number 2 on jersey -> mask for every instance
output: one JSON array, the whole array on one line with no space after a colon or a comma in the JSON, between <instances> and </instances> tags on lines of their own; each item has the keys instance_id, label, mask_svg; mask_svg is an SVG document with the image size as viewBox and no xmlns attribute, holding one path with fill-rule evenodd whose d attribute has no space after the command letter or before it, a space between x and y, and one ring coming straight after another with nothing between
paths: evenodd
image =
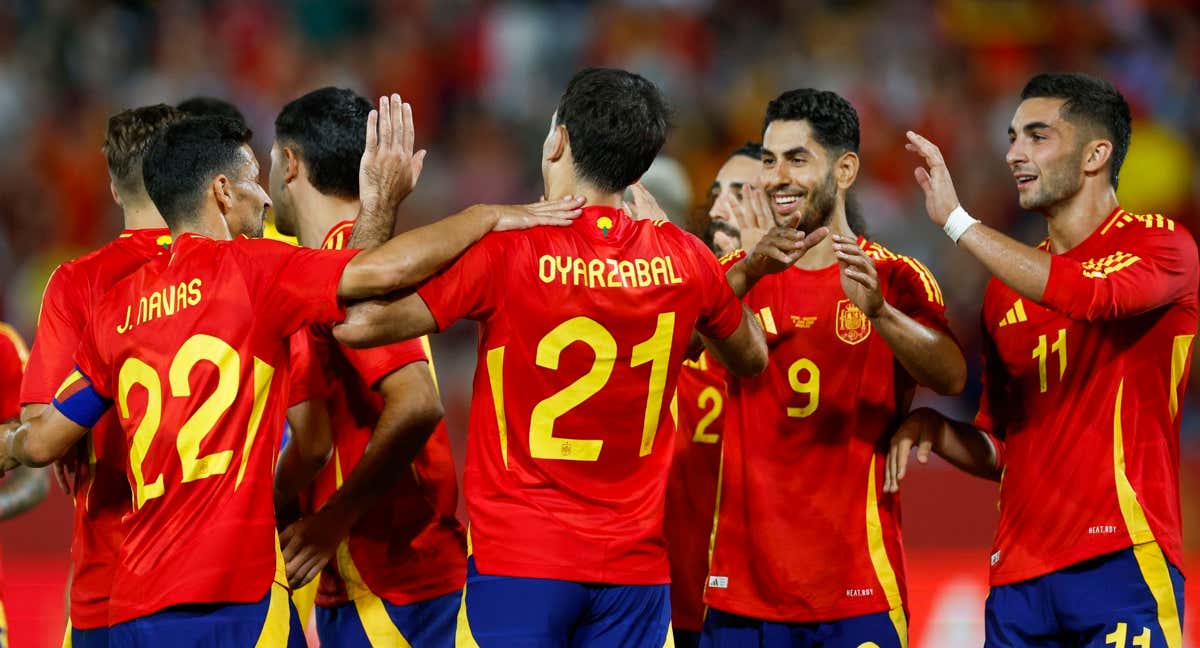
<instances>
[{"instance_id":1,"label":"number 2 on jersey","mask_svg":"<svg viewBox=\"0 0 1200 648\"><path fill-rule=\"evenodd\" d=\"M173 357L168 372L171 397L184 398L191 396L190 373L201 362L208 362L217 368L217 384L214 390L191 414L179 428L176 437L176 447L182 467L182 484L226 473L232 462L233 450L229 449L200 456L201 443L236 400L240 381L240 358L236 350L225 341L209 335L197 334L186 340ZM146 410L134 433L130 449L131 467L135 483L135 507L140 508L148 501L163 495L165 491L163 474L160 468L154 480L147 480L145 462L150 447L160 428L164 394L158 371L140 359L131 356L122 364L118 377L118 405L121 418L130 419L129 395L136 385L147 391ZM274 368L255 357L254 362L254 403L243 451L242 466L238 473L238 485L244 473L245 462L261 419Z\"/></svg>"},{"instance_id":2,"label":"number 2 on jersey","mask_svg":"<svg viewBox=\"0 0 1200 648\"><path fill-rule=\"evenodd\" d=\"M529 439L532 458L583 461L597 461L604 443L601 439L577 439L554 436L554 421L599 392L607 383L612 372L617 354L617 343L611 333L595 320L581 316L567 320L553 329L538 343L535 362L541 367L557 371L561 354L572 343L582 342L591 348L595 356L592 366L585 374L558 392L538 403L531 412ZM659 424L674 330L675 314L670 312L658 314L656 328L651 337L633 347L629 366L634 367L649 363L651 367L639 456L650 455Z\"/></svg>"}]
</instances>

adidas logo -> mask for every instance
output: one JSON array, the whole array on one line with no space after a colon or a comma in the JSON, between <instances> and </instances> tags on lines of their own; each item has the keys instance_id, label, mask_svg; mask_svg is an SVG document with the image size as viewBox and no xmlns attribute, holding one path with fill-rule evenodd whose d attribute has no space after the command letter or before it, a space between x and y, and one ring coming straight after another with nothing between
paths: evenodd
<instances>
[{"instance_id":1,"label":"adidas logo","mask_svg":"<svg viewBox=\"0 0 1200 648\"><path fill-rule=\"evenodd\" d=\"M763 307L755 316L758 321L765 332L774 335L778 335L778 331L771 311L769 307Z\"/></svg>"},{"instance_id":2,"label":"adidas logo","mask_svg":"<svg viewBox=\"0 0 1200 648\"><path fill-rule=\"evenodd\" d=\"M1008 311L1005 316L999 323L999 327L1003 327L1007 325L1027 321L1027 317L1022 300L1018 299Z\"/></svg>"}]
</instances>

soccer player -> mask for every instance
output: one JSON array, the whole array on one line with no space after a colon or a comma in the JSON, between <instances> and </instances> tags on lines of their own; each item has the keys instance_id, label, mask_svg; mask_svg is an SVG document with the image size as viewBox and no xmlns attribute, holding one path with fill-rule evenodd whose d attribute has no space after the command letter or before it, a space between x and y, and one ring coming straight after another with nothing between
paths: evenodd
<instances>
[{"instance_id":1,"label":"soccer player","mask_svg":"<svg viewBox=\"0 0 1200 648\"><path fill-rule=\"evenodd\" d=\"M698 646L704 617L703 591L706 580L719 470L726 398L725 369L704 351L698 358L684 362L679 374L672 412L674 420L664 422L663 433L677 434L666 495L664 525L671 570L671 597L672 623L676 647ZM741 247L740 230L746 213L741 207L743 187L757 182L761 166L759 144L747 143L737 149L719 170L710 190L709 226L705 240L716 255L727 254Z\"/></svg>"},{"instance_id":2,"label":"soccer player","mask_svg":"<svg viewBox=\"0 0 1200 648\"><path fill-rule=\"evenodd\" d=\"M699 240L663 220L633 220L619 208L624 190L646 170L665 140L667 108L657 88L639 75L616 69L586 69L572 78L553 115L541 158L545 197L585 195L584 215L567 228L488 236L414 293L354 314L334 331L344 342L360 345L409 338L443 329L462 317L482 323L464 484L470 517L470 557L456 640L458 646L660 646L670 641L669 568L662 531L663 502L673 443L672 434L658 434L693 328L706 335L711 355L739 375L761 372L766 360L761 331L734 297L715 259Z\"/></svg>"},{"instance_id":3,"label":"soccer player","mask_svg":"<svg viewBox=\"0 0 1200 648\"><path fill-rule=\"evenodd\" d=\"M991 588L986 607L986 646L1180 647L1183 592L1179 474L1180 418L1198 319L1199 258L1193 236L1179 224L1159 214L1137 215L1121 209L1115 191L1131 136L1130 109L1121 94L1108 82L1079 74L1041 74L1027 82L1010 125L1006 161L1013 174L1021 208L1039 213L1047 220L1048 238L1037 246L1027 246L971 218L961 206L942 155L934 144L910 131L908 148L920 155L926 165L915 170L930 218L992 273L982 308L985 371L983 394L974 424L949 420L930 410L921 411L895 442L896 478L901 477L911 444L925 445L974 473L998 479L1001 472L1000 518L991 558Z\"/></svg>"},{"instance_id":4,"label":"soccer player","mask_svg":"<svg viewBox=\"0 0 1200 648\"><path fill-rule=\"evenodd\" d=\"M146 189L173 234L172 248L118 283L98 304L76 355L76 367L43 414L7 431L0 453L0 471L20 463L39 466L59 458L115 403L130 456L127 466L133 502L113 584L109 616L112 645L299 645L303 640L290 611L272 508L272 471L282 426L289 335L306 324L341 319L343 300L367 298L411 285L437 270L490 229L532 224L574 215L565 201L527 207L475 207L370 250L316 251L239 235L259 236L269 199L256 180L258 172L245 127L225 118L187 119L167 128L151 146L142 165ZM410 191L419 165L412 152L411 109L393 94L368 118L359 226L367 244L391 233L396 205Z\"/></svg>"},{"instance_id":5,"label":"soccer player","mask_svg":"<svg viewBox=\"0 0 1200 648\"><path fill-rule=\"evenodd\" d=\"M898 499L882 492L887 439L907 409L918 383L947 394L960 392L965 381L965 360L946 323L940 289L930 272L917 260L894 253L856 233L847 217L846 200L859 172L859 124L855 108L835 93L810 89L787 91L768 104L763 133L761 187L742 188L750 207L782 224L766 234L752 255L734 254L729 280L763 324L772 358L767 371L756 377L731 377L717 520L705 601L709 606L701 646L907 646L907 622ZM827 226L832 234L783 272L763 277L764 272L781 261L765 253L774 239L796 225L806 233Z\"/></svg>"},{"instance_id":6,"label":"soccer player","mask_svg":"<svg viewBox=\"0 0 1200 648\"><path fill-rule=\"evenodd\" d=\"M709 227L707 233L711 248L719 255L724 255L739 249L754 249L762 235L773 223L760 224L751 222L750 213L743 208L742 188L757 182L761 167L761 145L753 142L748 142L736 150L719 170L710 189Z\"/></svg>"},{"instance_id":7,"label":"soccer player","mask_svg":"<svg viewBox=\"0 0 1200 648\"><path fill-rule=\"evenodd\" d=\"M331 386L326 398L334 430L334 454L312 489L310 501L317 511L286 528L280 537L293 586L321 573L317 605L317 629L323 646L453 646L456 616L466 571L466 535L456 516L458 492L454 464L426 340L411 340L368 349L351 349L337 344L327 326L310 328L312 352ZM300 244L310 248L344 249L359 209L357 162L363 155L365 124L372 105L350 90L331 88L318 89L287 104L277 117L269 186L280 232L299 235Z\"/></svg>"},{"instance_id":8,"label":"soccer player","mask_svg":"<svg viewBox=\"0 0 1200 648\"><path fill-rule=\"evenodd\" d=\"M109 173L112 197L123 211L124 230L117 238L97 250L59 266L52 275L45 290L32 351L21 386L22 418L26 421L38 415L53 401L56 391L74 368L74 354L101 297L118 281L164 251L171 234L145 189L141 167L143 158L153 138L185 116L172 107L160 104L122 111L109 119L103 149ZM61 474L75 502L71 551L72 567L69 591L70 636L73 648L108 646L109 599L118 551L124 536L121 520L130 510L130 492L124 469L126 452L117 414L111 413L101 418L77 449L66 460Z\"/></svg>"},{"instance_id":9,"label":"soccer player","mask_svg":"<svg viewBox=\"0 0 1200 648\"><path fill-rule=\"evenodd\" d=\"M20 335L8 324L0 322L0 421L16 420L20 412L19 387L28 355L28 351ZM23 468L10 474L0 482L0 521L10 519L28 510L43 501L47 493L47 482L42 470ZM2 597L0 597L0 648L8 648L8 628ZM0 578L0 596L4 589Z\"/></svg>"}]
</instances>

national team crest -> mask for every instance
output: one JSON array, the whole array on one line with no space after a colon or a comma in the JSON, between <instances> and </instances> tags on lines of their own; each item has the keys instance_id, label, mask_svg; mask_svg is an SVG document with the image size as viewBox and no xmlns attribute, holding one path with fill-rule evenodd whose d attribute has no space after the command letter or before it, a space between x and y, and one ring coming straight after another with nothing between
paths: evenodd
<instances>
[{"instance_id":1,"label":"national team crest","mask_svg":"<svg viewBox=\"0 0 1200 648\"><path fill-rule=\"evenodd\" d=\"M869 321L863 312L848 299L838 301L835 325L835 331L839 339L850 345L856 345L868 338L872 329Z\"/></svg>"}]
</instances>

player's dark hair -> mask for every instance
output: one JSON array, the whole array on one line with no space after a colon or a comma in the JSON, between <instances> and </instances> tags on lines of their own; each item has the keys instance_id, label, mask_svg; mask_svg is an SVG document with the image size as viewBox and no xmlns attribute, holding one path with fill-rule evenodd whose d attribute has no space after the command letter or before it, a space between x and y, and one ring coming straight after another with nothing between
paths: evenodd
<instances>
[{"instance_id":1,"label":"player's dark hair","mask_svg":"<svg viewBox=\"0 0 1200 648\"><path fill-rule=\"evenodd\" d=\"M249 142L252 134L245 124L225 117L200 117L186 119L170 126L151 144L143 162L143 173L147 192L167 224L173 228L192 219L200 206L205 188L220 173L233 178L244 159L239 153L241 146Z\"/></svg>"},{"instance_id":2,"label":"player's dark hair","mask_svg":"<svg viewBox=\"0 0 1200 648\"><path fill-rule=\"evenodd\" d=\"M1065 100L1060 112L1066 120L1089 129L1099 129L1113 144L1110 168L1110 180L1114 189L1118 187L1119 173L1127 153L1131 138L1131 114L1126 100L1114 86L1105 80L1078 73L1060 74L1043 73L1033 77L1025 86L1021 93L1021 100L1033 98L1052 98Z\"/></svg>"},{"instance_id":3,"label":"player's dark hair","mask_svg":"<svg viewBox=\"0 0 1200 648\"><path fill-rule=\"evenodd\" d=\"M731 153L730 158L740 156L751 158L757 161L761 160L762 154L762 147L760 143L752 142L747 142Z\"/></svg>"},{"instance_id":4,"label":"player's dark hair","mask_svg":"<svg viewBox=\"0 0 1200 648\"><path fill-rule=\"evenodd\" d=\"M153 140L170 125L185 118L182 112L164 103L121 111L108 120L104 144L102 148L110 176L119 194L124 196L144 189L142 170L142 160Z\"/></svg>"},{"instance_id":5,"label":"player's dark hair","mask_svg":"<svg viewBox=\"0 0 1200 648\"><path fill-rule=\"evenodd\" d=\"M669 108L657 87L641 76L624 70L604 68L589 68L578 73L572 78L560 100L556 112L557 123L565 127L569 137L576 173L602 191L611 193L623 190L643 175L650 166L665 142L669 118Z\"/></svg>"},{"instance_id":6,"label":"player's dark hair","mask_svg":"<svg viewBox=\"0 0 1200 648\"><path fill-rule=\"evenodd\" d=\"M233 104L225 100L208 96L195 96L180 102L176 107L190 117L224 117L235 120L245 126L247 123L241 111Z\"/></svg>"},{"instance_id":7,"label":"player's dark hair","mask_svg":"<svg viewBox=\"0 0 1200 648\"><path fill-rule=\"evenodd\" d=\"M808 121L815 140L825 148L838 155L847 152L859 152L860 130L857 112L849 102L834 92L803 88L785 92L769 103L763 125L763 133L773 121Z\"/></svg>"},{"instance_id":8,"label":"player's dark hair","mask_svg":"<svg viewBox=\"0 0 1200 648\"><path fill-rule=\"evenodd\" d=\"M371 103L351 90L326 87L311 92L288 103L275 120L276 138L282 145L294 149L306 166L309 180L315 189L321 193L352 199L359 196L358 174L360 161L365 148L365 133L368 116L372 108Z\"/></svg>"}]
</instances>

